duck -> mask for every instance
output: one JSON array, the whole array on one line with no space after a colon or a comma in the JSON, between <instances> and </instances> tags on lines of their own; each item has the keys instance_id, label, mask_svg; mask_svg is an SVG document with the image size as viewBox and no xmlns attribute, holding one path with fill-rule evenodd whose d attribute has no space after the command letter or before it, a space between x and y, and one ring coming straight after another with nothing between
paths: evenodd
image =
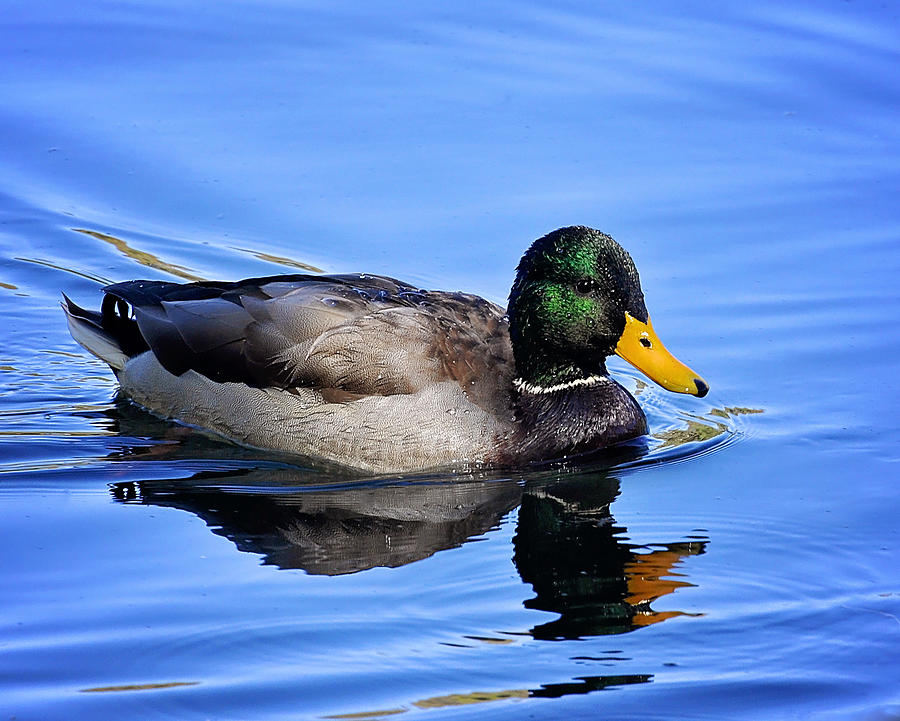
<instances>
[{"instance_id":1,"label":"duck","mask_svg":"<svg viewBox=\"0 0 900 721\"><path fill-rule=\"evenodd\" d=\"M520 467L588 454L646 435L648 422L636 399L607 372L606 359L616 353L668 391L703 397L710 390L706 381L667 350L652 327L635 265L629 253L608 234L585 226L569 226L548 233L532 243L518 265L507 309L473 294L422 289L389 277L361 273L329 275L289 274L230 281L173 282L136 279L106 286L99 311L82 308L64 294L62 304L73 340L110 366L125 397L156 415L205 430L244 446L318 459L367 473L406 473L441 467Z\"/></svg>"}]
</instances>

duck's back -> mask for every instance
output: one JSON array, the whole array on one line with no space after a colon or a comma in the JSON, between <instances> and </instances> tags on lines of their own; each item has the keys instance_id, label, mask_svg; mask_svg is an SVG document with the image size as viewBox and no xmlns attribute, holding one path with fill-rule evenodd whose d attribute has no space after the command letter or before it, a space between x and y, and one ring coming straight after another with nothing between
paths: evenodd
<instances>
[{"instance_id":1,"label":"duck's back","mask_svg":"<svg viewBox=\"0 0 900 721\"><path fill-rule=\"evenodd\" d=\"M108 286L99 323L129 359L117 373L124 390L141 404L161 414L210 429L244 443L318 456L374 471L420 468L467 460L490 461L512 426L511 381L514 370L504 310L478 296L420 290L390 278L367 275L312 276L294 275L252 279L230 283L206 282L188 284L136 281Z\"/></svg>"}]
</instances>

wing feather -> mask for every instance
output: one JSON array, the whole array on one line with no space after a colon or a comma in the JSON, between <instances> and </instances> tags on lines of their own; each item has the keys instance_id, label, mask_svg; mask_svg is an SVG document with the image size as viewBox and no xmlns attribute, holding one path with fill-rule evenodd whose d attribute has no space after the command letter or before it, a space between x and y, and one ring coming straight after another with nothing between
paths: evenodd
<instances>
[{"instance_id":1,"label":"wing feather","mask_svg":"<svg viewBox=\"0 0 900 721\"><path fill-rule=\"evenodd\" d=\"M413 393L434 382L457 381L476 403L495 403L497 390L514 371L504 310L476 296L454 293L430 292L381 276L342 275L338 276L280 276L227 283L181 284L141 281L110 286L106 293L132 304L135 323L147 345L167 370L179 376L191 368L217 381L241 382L260 387L311 387L330 390L333 397ZM122 313L118 303L104 303L104 314ZM121 327L124 319L105 317L104 327Z\"/></svg>"}]
</instances>

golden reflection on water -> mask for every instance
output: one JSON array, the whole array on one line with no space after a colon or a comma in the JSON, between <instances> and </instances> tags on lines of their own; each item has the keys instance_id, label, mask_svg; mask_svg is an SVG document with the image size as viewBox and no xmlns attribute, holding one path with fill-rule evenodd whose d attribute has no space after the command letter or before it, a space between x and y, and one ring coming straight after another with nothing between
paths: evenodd
<instances>
[{"instance_id":1,"label":"golden reflection on water","mask_svg":"<svg viewBox=\"0 0 900 721\"><path fill-rule=\"evenodd\" d=\"M53 349L45 349L38 352L51 355L56 355L79 360L84 360L84 353L77 353L64 351Z\"/></svg>"},{"instance_id":2,"label":"golden reflection on water","mask_svg":"<svg viewBox=\"0 0 900 721\"><path fill-rule=\"evenodd\" d=\"M233 250L250 254L260 260L283 266L300 269L312 273L324 273L324 270L312 265L281 256L274 255L246 248L232 246Z\"/></svg>"},{"instance_id":3,"label":"golden reflection on water","mask_svg":"<svg viewBox=\"0 0 900 721\"><path fill-rule=\"evenodd\" d=\"M725 423L712 422L701 417L687 418L685 427L667 429L653 434L653 438L662 441L661 449L675 447L690 443L702 442L710 440L728 431L728 427Z\"/></svg>"},{"instance_id":4,"label":"golden reflection on water","mask_svg":"<svg viewBox=\"0 0 900 721\"><path fill-rule=\"evenodd\" d=\"M526 689L513 689L497 691L477 691L464 694L451 694L444 696L434 697L414 702L413 706L421 709L434 708L440 708L452 706L458 706L502 700L517 698L529 698L530 692Z\"/></svg>"},{"instance_id":5,"label":"golden reflection on water","mask_svg":"<svg viewBox=\"0 0 900 721\"><path fill-rule=\"evenodd\" d=\"M739 416L764 413L764 409L757 409L738 407L726 407L722 409L712 408L706 416L689 414L685 414L682 419L686 425L666 429L652 434L653 438L663 442L656 450L678 447L690 443L700 443L711 440L723 434L733 432L732 427L727 423L715 420L717 418L731 420Z\"/></svg>"},{"instance_id":6,"label":"golden reflection on water","mask_svg":"<svg viewBox=\"0 0 900 721\"><path fill-rule=\"evenodd\" d=\"M498 691L477 691L466 693L451 694L423 699L410 704L414 707L420 709L432 709L463 706L488 702L515 699L526 699L531 697L531 692L527 689L511 689ZM410 708L401 707L392 709L367 711L344 714L329 715L321 718L328 719L367 719L400 714L408 712Z\"/></svg>"},{"instance_id":7,"label":"golden reflection on water","mask_svg":"<svg viewBox=\"0 0 900 721\"><path fill-rule=\"evenodd\" d=\"M636 552L631 561L624 564L623 569L625 574L628 595L622 600L636 609L632 620L633 626L644 627L680 616L701 617L704 613L690 613L679 611L656 611L649 607L650 603L681 588L696 587L693 583L677 579L686 576L673 570L681 564L685 556L694 555L696 551L689 542L685 544L671 544L667 547L644 554Z\"/></svg>"},{"instance_id":8,"label":"golden reflection on water","mask_svg":"<svg viewBox=\"0 0 900 721\"><path fill-rule=\"evenodd\" d=\"M545 685L537 689L507 689L495 691L474 691L466 693L457 693L432 697L411 702L410 706L422 710L446 708L500 701L513 701L534 698L557 698L568 695L588 693L606 688L634 684L646 683L652 680L652 675L645 674L580 677L570 682ZM320 718L326 719L371 719L406 713L412 709L405 706L396 708L329 715Z\"/></svg>"},{"instance_id":9,"label":"golden reflection on water","mask_svg":"<svg viewBox=\"0 0 900 721\"><path fill-rule=\"evenodd\" d=\"M81 228L72 228L73 231L92 237L110 245L123 255L147 267L162 271L189 281L201 281L205 279L194 273L191 268L166 261L149 252L135 248L123 239L98 231ZM324 271L316 266L289 258L241 247L233 247L234 250L250 254L260 260L282 266L301 270L311 273L323 273ZM80 275L84 274L56 266L50 266ZM105 284L110 282L98 276L90 279L99 280ZM30 261L50 265L47 261ZM5 287L15 288L1 283Z\"/></svg>"},{"instance_id":10,"label":"golden reflection on water","mask_svg":"<svg viewBox=\"0 0 900 721\"><path fill-rule=\"evenodd\" d=\"M171 274L190 281L200 281L204 278L194 274L190 268L165 261L150 253L132 247L124 240L101 232L78 228L72 228L73 231L95 238L109 244L124 255L142 265Z\"/></svg>"},{"instance_id":11,"label":"golden reflection on water","mask_svg":"<svg viewBox=\"0 0 900 721\"><path fill-rule=\"evenodd\" d=\"M406 713L409 709L405 708L395 708L393 709L377 710L342 714L330 715L320 717L324 719L369 719Z\"/></svg>"},{"instance_id":12,"label":"golden reflection on water","mask_svg":"<svg viewBox=\"0 0 900 721\"><path fill-rule=\"evenodd\" d=\"M506 639L480 636L466 635L464 638L487 644L502 645L510 644L514 642L512 639Z\"/></svg>"},{"instance_id":13,"label":"golden reflection on water","mask_svg":"<svg viewBox=\"0 0 900 721\"><path fill-rule=\"evenodd\" d=\"M758 409L743 407L726 407L723 409L712 409L709 414L725 418L744 415L759 414L765 413L764 409Z\"/></svg>"},{"instance_id":14,"label":"golden reflection on water","mask_svg":"<svg viewBox=\"0 0 900 721\"><path fill-rule=\"evenodd\" d=\"M198 685L198 681L190 682L164 682L156 683L134 684L89 688L80 690L81 693L97 693L150 690L155 690Z\"/></svg>"}]
</instances>

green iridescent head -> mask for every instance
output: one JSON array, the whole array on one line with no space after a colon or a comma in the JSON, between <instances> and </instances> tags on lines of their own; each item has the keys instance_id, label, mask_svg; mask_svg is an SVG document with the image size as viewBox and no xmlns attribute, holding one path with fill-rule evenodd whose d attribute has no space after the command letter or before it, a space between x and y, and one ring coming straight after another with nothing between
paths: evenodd
<instances>
[{"instance_id":1,"label":"green iridescent head","mask_svg":"<svg viewBox=\"0 0 900 721\"><path fill-rule=\"evenodd\" d=\"M567 382L605 372L605 358L614 352L626 326L626 313L645 323L648 317L636 267L630 256L612 237L591 228L575 226L556 230L535 241L521 259L509 301L510 332L519 377L531 383L544 386Z\"/></svg>"}]
</instances>

